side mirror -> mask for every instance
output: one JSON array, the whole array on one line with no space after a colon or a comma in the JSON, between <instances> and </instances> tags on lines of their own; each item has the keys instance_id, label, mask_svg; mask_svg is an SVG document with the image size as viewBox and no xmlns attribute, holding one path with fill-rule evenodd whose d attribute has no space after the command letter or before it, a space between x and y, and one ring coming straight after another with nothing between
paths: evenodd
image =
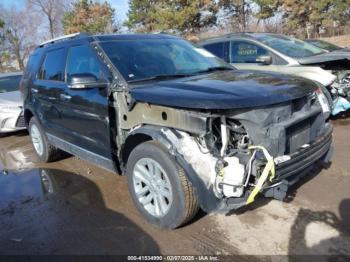
<instances>
[{"instance_id":1,"label":"side mirror","mask_svg":"<svg viewBox=\"0 0 350 262\"><path fill-rule=\"evenodd\" d=\"M266 55L262 56L258 56L256 59L256 62L259 63L263 64L264 65L270 65L272 62L272 57L268 55L264 56Z\"/></svg>"},{"instance_id":2,"label":"side mirror","mask_svg":"<svg viewBox=\"0 0 350 262\"><path fill-rule=\"evenodd\" d=\"M106 82L102 82L97 80L97 79L93 74L85 73L83 74L74 74L70 76L70 80L68 84L69 88L72 89L85 89L90 88L105 87L109 84Z\"/></svg>"}]
</instances>

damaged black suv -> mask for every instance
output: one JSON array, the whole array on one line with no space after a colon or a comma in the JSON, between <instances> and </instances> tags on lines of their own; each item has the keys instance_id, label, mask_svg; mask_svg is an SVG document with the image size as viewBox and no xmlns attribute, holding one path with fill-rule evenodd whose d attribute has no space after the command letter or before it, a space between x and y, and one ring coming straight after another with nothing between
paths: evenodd
<instances>
[{"instance_id":1,"label":"damaged black suv","mask_svg":"<svg viewBox=\"0 0 350 262\"><path fill-rule=\"evenodd\" d=\"M164 228L175 228L189 221L201 207L206 212L226 212L253 202L258 193L281 200L286 196L288 188L306 174L317 162L329 163L332 150L332 125L326 122L319 99L319 89L315 83L298 77L253 71L239 71L206 51L180 38L161 34L145 35L140 34L92 36L84 34L75 34L44 43L37 48L31 56L21 83L21 89L24 100L24 114L35 150L40 159L47 162L55 160L65 151L110 170L127 175L129 189L134 202L140 212L150 222Z\"/></svg>"}]
</instances>

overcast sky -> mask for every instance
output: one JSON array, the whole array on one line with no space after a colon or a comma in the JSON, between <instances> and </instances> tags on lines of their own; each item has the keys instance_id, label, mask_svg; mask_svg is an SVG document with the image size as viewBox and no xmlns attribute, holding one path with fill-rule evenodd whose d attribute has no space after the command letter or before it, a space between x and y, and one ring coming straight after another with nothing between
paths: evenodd
<instances>
[{"instance_id":1,"label":"overcast sky","mask_svg":"<svg viewBox=\"0 0 350 262\"><path fill-rule=\"evenodd\" d=\"M116 11L118 21L122 21L126 19L126 15L128 10L128 0L107 0ZM3 6L7 7L14 6L18 8L23 8L25 1L26 0L0 0L0 2ZM105 1L101 1L99 2L103 2Z\"/></svg>"}]
</instances>

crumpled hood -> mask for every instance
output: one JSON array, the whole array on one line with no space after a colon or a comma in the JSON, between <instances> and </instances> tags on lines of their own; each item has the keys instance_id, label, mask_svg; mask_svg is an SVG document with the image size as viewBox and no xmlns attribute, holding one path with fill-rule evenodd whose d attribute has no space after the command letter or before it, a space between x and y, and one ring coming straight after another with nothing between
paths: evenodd
<instances>
[{"instance_id":1,"label":"crumpled hood","mask_svg":"<svg viewBox=\"0 0 350 262\"><path fill-rule=\"evenodd\" d=\"M166 81L153 82L149 84L134 86L130 91L131 96L137 101L154 104L181 108L204 109L224 109L245 108L270 105L288 101L303 97L311 93L317 88L316 84L306 79L282 74L253 71L243 71L235 70L233 71L221 71L208 74Z\"/></svg>"},{"instance_id":2,"label":"crumpled hood","mask_svg":"<svg viewBox=\"0 0 350 262\"><path fill-rule=\"evenodd\" d=\"M338 50L336 51L330 52L308 57L303 58L299 58L298 61L301 65L307 65L324 64L337 62L341 62L347 64L350 68L350 52L346 51Z\"/></svg>"},{"instance_id":3,"label":"crumpled hood","mask_svg":"<svg viewBox=\"0 0 350 262\"><path fill-rule=\"evenodd\" d=\"M14 91L12 92L0 93L0 107L1 105L14 106L22 106L21 96L19 91Z\"/></svg>"}]
</instances>

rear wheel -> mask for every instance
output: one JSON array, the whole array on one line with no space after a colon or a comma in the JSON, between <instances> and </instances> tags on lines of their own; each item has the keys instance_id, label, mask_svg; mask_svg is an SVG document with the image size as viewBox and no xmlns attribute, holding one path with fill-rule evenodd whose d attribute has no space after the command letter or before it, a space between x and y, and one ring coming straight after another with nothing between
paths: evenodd
<instances>
[{"instance_id":1,"label":"rear wheel","mask_svg":"<svg viewBox=\"0 0 350 262\"><path fill-rule=\"evenodd\" d=\"M197 198L193 188L184 171L162 145L154 141L150 141L137 146L131 153L127 165L127 171L129 191L138 210L149 222L163 228L174 229L184 224L192 219L199 209Z\"/></svg>"},{"instance_id":2,"label":"rear wheel","mask_svg":"<svg viewBox=\"0 0 350 262\"><path fill-rule=\"evenodd\" d=\"M38 121L37 121L35 117L30 118L29 127L29 131L34 149L36 154L41 161L46 162L51 162L57 160L61 157L62 157L62 151L50 144L48 142L46 135Z\"/></svg>"}]
</instances>

